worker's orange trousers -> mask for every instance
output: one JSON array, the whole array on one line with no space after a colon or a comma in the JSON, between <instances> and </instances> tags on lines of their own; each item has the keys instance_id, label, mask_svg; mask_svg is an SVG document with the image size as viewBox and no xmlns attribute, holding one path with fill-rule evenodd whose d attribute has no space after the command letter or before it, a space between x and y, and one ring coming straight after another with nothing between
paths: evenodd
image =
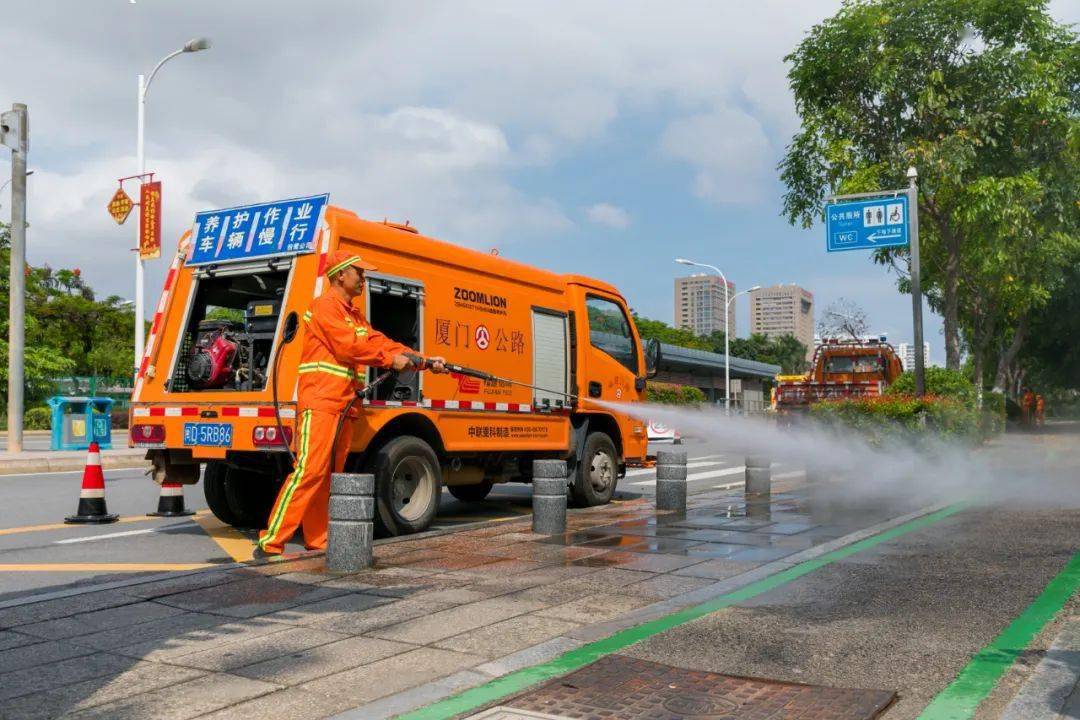
<instances>
[{"instance_id":1,"label":"worker's orange trousers","mask_svg":"<svg viewBox=\"0 0 1080 720\"><path fill-rule=\"evenodd\" d=\"M340 414L315 410L303 410L298 414L296 446L297 456L294 471L286 479L280 490L269 518L267 529L260 534L258 544L266 553L277 554L282 553L285 545L299 527L303 528L305 547L309 549L324 549L327 543L328 521L328 505L331 473L342 471L350 445L353 420L345 419L335 452L332 446Z\"/></svg>"}]
</instances>

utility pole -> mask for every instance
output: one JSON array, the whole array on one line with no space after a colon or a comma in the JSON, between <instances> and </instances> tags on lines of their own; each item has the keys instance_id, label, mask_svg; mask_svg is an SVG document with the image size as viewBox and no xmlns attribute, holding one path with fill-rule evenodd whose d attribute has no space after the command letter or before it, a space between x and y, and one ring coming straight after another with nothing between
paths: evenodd
<instances>
[{"instance_id":1,"label":"utility pole","mask_svg":"<svg viewBox=\"0 0 1080 720\"><path fill-rule=\"evenodd\" d=\"M909 216L911 293L913 300L913 330L915 351L914 376L916 397L922 397L925 393L925 367L922 308L918 209L917 169L913 166L906 171L909 182L908 194Z\"/></svg>"},{"instance_id":2,"label":"utility pole","mask_svg":"<svg viewBox=\"0 0 1080 720\"><path fill-rule=\"evenodd\" d=\"M27 105L15 102L11 111L0 114L0 142L12 150L11 206L9 292L8 383L8 434L7 451L22 452L23 442L25 309L26 197L26 175L29 134Z\"/></svg>"}]
</instances>

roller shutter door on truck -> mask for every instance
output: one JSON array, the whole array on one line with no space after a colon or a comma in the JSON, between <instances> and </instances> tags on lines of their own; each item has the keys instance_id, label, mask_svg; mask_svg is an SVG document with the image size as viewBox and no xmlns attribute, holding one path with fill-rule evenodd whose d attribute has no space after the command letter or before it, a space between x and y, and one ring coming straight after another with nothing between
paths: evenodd
<instances>
[{"instance_id":1,"label":"roller shutter door on truck","mask_svg":"<svg viewBox=\"0 0 1080 720\"><path fill-rule=\"evenodd\" d=\"M532 317L533 331L533 378L532 383L538 387L553 390L567 391L569 358L568 351L568 334L566 315L534 308ZM534 389L534 404L542 405L546 402L552 406L563 406L567 398L563 395Z\"/></svg>"}]
</instances>

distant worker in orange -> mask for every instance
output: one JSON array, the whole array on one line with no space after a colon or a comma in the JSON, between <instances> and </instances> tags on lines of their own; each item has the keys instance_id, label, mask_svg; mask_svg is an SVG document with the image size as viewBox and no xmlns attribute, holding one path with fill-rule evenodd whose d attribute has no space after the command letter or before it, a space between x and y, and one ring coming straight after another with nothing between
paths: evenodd
<instances>
[{"instance_id":1,"label":"distant worker in orange","mask_svg":"<svg viewBox=\"0 0 1080 720\"><path fill-rule=\"evenodd\" d=\"M336 448L332 447L339 418L357 391L362 388L367 366L400 371L414 365L419 353L375 330L352 302L364 292L365 272L377 269L356 255L339 249L329 257L326 272L330 286L320 297L314 300L303 318L305 328L299 368L298 403L295 468L282 485L268 520L268 526L260 535L254 554L256 558L280 555L286 543L299 527L303 528L305 548L324 549L327 541L330 474L343 468L348 452L357 409L352 409L343 424ZM445 372L444 357L430 357L426 363L435 373Z\"/></svg>"},{"instance_id":2,"label":"distant worker in orange","mask_svg":"<svg viewBox=\"0 0 1080 720\"><path fill-rule=\"evenodd\" d=\"M1034 421L1035 405L1035 395L1030 388L1024 387L1022 393L1020 402L1021 416L1021 426L1026 429L1031 427Z\"/></svg>"},{"instance_id":3,"label":"distant worker in orange","mask_svg":"<svg viewBox=\"0 0 1080 720\"><path fill-rule=\"evenodd\" d=\"M1035 426L1039 428L1043 427L1045 423L1045 398L1040 394L1035 394Z\"/></svg>"}]
</instances>

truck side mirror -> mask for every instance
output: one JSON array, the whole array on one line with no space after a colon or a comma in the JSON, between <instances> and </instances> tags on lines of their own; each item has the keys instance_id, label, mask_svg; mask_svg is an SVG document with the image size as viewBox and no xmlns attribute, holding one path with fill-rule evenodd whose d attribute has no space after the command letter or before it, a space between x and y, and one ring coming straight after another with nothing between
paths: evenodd
<instances>
[{"instance_id":1,"label":"truck side mirror","mask_svg":"<svg viewBox=\"0 0 1080 720\"><path fill-rule=\"evenodd\" d=\"M292 311L287 315L282 334L282 344L289 344L295 337L298 327L298 317L296 312Z\"/></svg>"},{"instance_id":2,"label":"truck side mirror","mask_svg":"<svg viewBox=\"0 0 1080 720\"><path fill-rule=\"evenodd\" d=\"M659 371L659 367L662 357L660 340L651 337L646 343L645 354L646 377L651 378L655 377Z\"/></svg>"}]
</instances>

